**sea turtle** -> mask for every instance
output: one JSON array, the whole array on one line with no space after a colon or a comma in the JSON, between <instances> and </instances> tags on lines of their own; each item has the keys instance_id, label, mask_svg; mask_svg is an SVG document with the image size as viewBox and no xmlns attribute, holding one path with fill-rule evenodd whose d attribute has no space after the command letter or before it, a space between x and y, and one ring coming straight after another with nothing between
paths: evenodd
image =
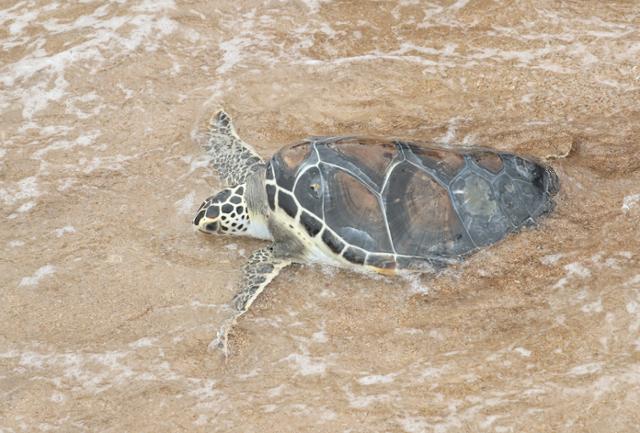
<instances>
[{"instance_id":1,"label":"sea turtle","mask_svg":"<svg viewBox=\"0 0 640 433\"><path fill-rule=\"evenodd\" d=\"M352 136L311 137L283 148L266 162L253 148L238 137L228 114L221 110L212 117L205 146L213 166L229 187L207 198L198 210L193 222L203 233L243 235L273 241L252 253L244 267L241 286L232 303L234 314L221 328L212 344L226 352L228 333L238 317L247 311L254 300L283 268L294 262L313 262L386 274L416 271L433 271L460 260L480 248L494 243L552 210L554 206L553 197L558 192L558 179L553 169L529 158L486 148L469 147L451 148L424 142Z\"/></svg>"}]
</instances>

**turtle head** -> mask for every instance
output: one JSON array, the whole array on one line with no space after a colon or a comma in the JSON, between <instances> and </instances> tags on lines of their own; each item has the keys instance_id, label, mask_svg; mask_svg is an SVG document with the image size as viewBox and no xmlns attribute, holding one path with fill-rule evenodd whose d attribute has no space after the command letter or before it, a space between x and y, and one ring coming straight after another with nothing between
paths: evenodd
<instances>
[{"instance_id":1,"label":"turtle head","mask_svg":"<svg viewBox=\"0 0 640 433\"><path fill-rule=\"evenodd\" d=\"M215 233L230 234L246 234L250 223L249 215L244 197L245 184L234 187L224 189L217 194L206 199L198 210L197 214L193 221L200 231L211 234Z\"/></svg>"}]
</instances>

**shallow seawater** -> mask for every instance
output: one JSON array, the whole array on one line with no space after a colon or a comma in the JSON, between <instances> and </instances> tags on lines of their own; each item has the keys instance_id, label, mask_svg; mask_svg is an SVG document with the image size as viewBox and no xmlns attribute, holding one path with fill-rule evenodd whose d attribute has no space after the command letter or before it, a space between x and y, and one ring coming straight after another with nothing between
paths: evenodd
<instances>
[{"instance_id":1,"label":"shallow seawater","mask_svg":"<svg viewBox=\"0 0 640 433\"><path fill-rule=\"evenodd\" d=\"M640 404L640 12L635 1L495 2L482 0L377 2L305 1L206 1L66 2L8 0L0 5L0 360L0 431L272 432L414 432L638 431ZM437 140L442 143L487 146L541 157L554 167L562 183L556 211L537 228L524 231L439 274L402 278L369 276L312 266L295 266L283 272L241 320L231 341L233 353L226 362L206 348L225 317L245 258L264 243L251 239L208 237L194 232L190 221L200 202L221 186L196 143L207 118L220 106L233 114L239 134L266 158L283 145L309 135L363 134Z\"/></svg>"}]
</instances>

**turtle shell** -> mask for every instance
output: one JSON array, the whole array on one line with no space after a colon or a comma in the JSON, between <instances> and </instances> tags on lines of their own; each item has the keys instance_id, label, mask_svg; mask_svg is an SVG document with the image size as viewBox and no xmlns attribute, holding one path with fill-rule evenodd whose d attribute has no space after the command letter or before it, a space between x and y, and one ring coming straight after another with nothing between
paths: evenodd
<instances>
[{"instance_id":1,"label":"turtle shell","mask_svg":"<svg viewBox=\"0 0 640 433\"><path fill-rule=\"evenodd\" d=\"M303 226L307 233L350 262L382 268L417 268L426 263L438 265L455 260L481 247L494 243L553 209L553 197L558 190L557 177L551 168L527 158L484 148L447 148L427 143L363 137L316 137L284 147L272 157L267 170L267 194L270 208L279 207Z\"/></svg>"}]
</instances>

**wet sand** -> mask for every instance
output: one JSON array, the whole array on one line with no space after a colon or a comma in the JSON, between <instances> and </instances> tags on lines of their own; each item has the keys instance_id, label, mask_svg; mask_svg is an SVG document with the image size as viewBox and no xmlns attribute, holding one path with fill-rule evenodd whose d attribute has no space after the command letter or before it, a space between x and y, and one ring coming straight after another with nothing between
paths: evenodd
<instances>
[{"instance_id":1,"label":"wet sand","mask_svg":"<svg viewBox=\"0 0 640 433\"><path fill-rule=\"evenodd\" d=\"M635 432L640 422L640 15L636 2L494 2L485 0L373 2L140 1L131 3L10 1L0 5L0 424L0 432L380 432ZM233 353L227 361L206 348L225 317L244 260L262 241L207 236L194 232L190 220L202 200L221 187L197 143L207 118L220 106L233 115L239 134L267 158L283 145L309 135L367 134L492 147L541 157L554 167L562 183L556 211L536 229L526 230L437 275L402 278L368 276L314 266L295 266L283 272L241 320L231 340Z\"/></svg>"}]
</instances>

